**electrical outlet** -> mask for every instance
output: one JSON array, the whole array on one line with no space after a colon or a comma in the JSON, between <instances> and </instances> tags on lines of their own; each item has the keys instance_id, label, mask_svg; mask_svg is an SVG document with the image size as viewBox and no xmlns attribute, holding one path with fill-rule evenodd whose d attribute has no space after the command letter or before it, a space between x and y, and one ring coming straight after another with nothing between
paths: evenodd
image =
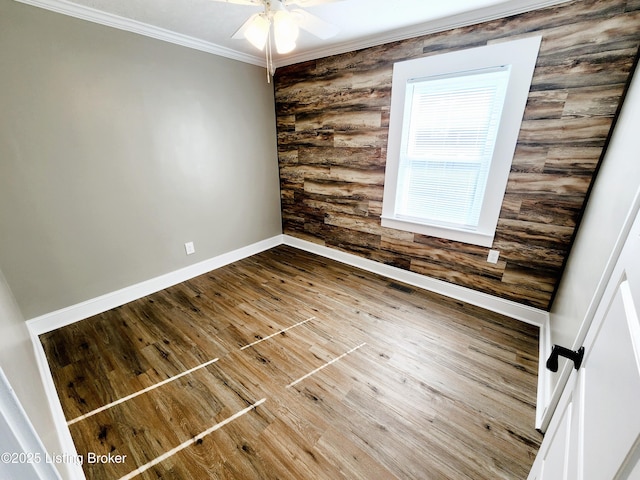
<instances>
[{"instance_id":1,"label":"electrical outlet","mask_svg":"<svg viewBox=\"0 0 640 480\"><path fill-rule=\"evenodd\" d=\"M490 250L487 258L487 262L495 264L498 262L500 252L497 250Z\"/></svg>"},{"instance_id":2,"label":"electrical outlet","mask_svg":"<svg viewBox=\"0 0 640 480\"><path fill-rule=\"evenodd\" d=\"M188 242L184 244L186 253L188 255L194 254L195 252L194 242Z\"/></svg>"}]
</instances>

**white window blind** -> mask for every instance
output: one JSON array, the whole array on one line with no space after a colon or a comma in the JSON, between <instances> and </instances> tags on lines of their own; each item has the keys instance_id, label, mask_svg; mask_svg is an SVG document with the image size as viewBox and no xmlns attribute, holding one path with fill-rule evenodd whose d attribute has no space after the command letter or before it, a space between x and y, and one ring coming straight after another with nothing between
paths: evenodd
<instances>
[{"instance_id":1,"label":"white window blind","mask_svg":"<svg viewBox=\"0 0 640 480\"><path fill-rule=\"evenodd\" d=\"M394 63L386 169L381 221L383 227L487 247L492 246L503 202L541 40L540 35L471 48L431 55Z\"/></svg>"},{"instance_id":2,"label":"white window blind","mask_svg":"<svg viewBox=\"0 0 640 480\"><path fill-rule=\"evenodd\" d=\"M441 225L473 230L478 226L483 201L510 75L510 66L493 68L411 80L407 82L395 206L395 217L421 223Z\"/></svg>"}]
</instances>

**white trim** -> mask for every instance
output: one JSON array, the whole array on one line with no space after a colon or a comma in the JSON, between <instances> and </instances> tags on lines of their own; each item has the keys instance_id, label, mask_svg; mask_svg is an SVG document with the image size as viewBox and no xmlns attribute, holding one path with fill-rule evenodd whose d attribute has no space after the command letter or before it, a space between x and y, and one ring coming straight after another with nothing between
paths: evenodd
<instances>
[{"instance_id":1,"label":"white trim","mask_svg":"<svg viewBox=\"0 0 640 480\"><path fill-rule=\"evenodd\" d=\"M325 57L341 54L403 40L428 35L477 24L566 3L572 0L513 0L484 8L434 20L428 22L367 37L302 52L279 59L275 62L277 67L285 66Z\"/></svg>"},{"instance_id":2,"label":"white trim","mask_svg":"<svg viewBox=\"0 0 640 480\"><path fill-rule=\"evenodd\" d=\"M536 326L541 327L548 321L548 312L467 288L427 276L388 265L287 235L283 235L284 244L350 265L374 273L436 293L468 303Z\"/></svg>"},{"instance_id":3,"label":"white trim","mask_svg":"<svg viewBox=\"0 0 640 480\"><path fill-rule=\"evenodd\" d=\"M502 206L511 166L542 38L537 35L492 44L397 62L393 66L393 72L388 140L381 224L385 227L424 234L491 248ZM486 189L483 195L477 226L467 229L457 226L447 226L431 223L431 219L423 219L424 223L415 223L403 217L399 199L403 158L409 119L407 110L411 108L412 96L410 85L419 80L429 80L436 77L471 79L467 74L500 68L504 66L510 67L494 148L488 163Z\"/></svg>"},{"instance_id":4,"label":"white trim","mask_svg":"<svg viewBox=\"0 0 640 480\"><path fill-rule=\"evenodd\" d=\"M157 277L28 320L27 325L32 335L37 336L104 312L229 264L283 244L291 246L402 282L459 300L541 327L548 321L548 312L420 274L412 272L286 235L278 235L267 239Z\"/></svg>"},{"instance_id":5,"label":"white trim","mask_svg":"<svg viewBox=\"0 0 640 480\"><path fill-rule=\"evenodd\" d=\"M200 39L127 18L88 7L75 4L65 0L14 0L19 2L76 18L153 38L231 59L266 68L265 59L231 49Z\"/></svg>"},{"instance_id":6,"label":"white trim","mask_svg":"<svg viewBox=\"0 0 640 480\"><path fill-rule=\"evenodd\" d=\"M161 276L32 319L27 321L41 378L47 396L59 439L63 449L61 453L73 459L78 456L62 408L42 345L38 337L43 334L143 297L199 275L274 247L284 244L350 265L377 274L484 308L539 327L548 331L548 313L541 310L412 272L286 235L279 235ZM66 465L70 478L85 479L81 466Z\"/></svg>"},{"instance_id":7,"label":"white trim","mask_svg":"<svg viewBox=\"0 0 640 480\"><path fill-rule=\"evenodd\" d=\"M216 269L242 259L282 244L281 235L273 237L180 269L92 299L28 320L27 325L32 334L36 336L40 335L117 307Z\"/></svg>"},{"instance_id":8,"label":"white trim","mask_svg":"<svg viewBox=\"0 0 640 480\"><path fill-rule=\"evenodd\" d=\"M312 49L282 58L275 59L274 63L277 68L329 56L341 54L406 39L427 35L507 17L564 3L571 0L513 0L484 8L431 21L424 23L371 36ZM266 63L261 54L251 55L221 46L216 44L161 28L62 0L14 0L19 2L88 21L139 34L250 64L265 67Z\"/></svg>"},{"instance_id":9,"label":"white trim","mask_svg":"<svg viewBox=\"0 0 640 480\"><path fill-rule=\"evenodd\" d=\"M59 452L67 458L77 458L78 455L57 393L55 385L39 335L43 334L143 297L194 277L276 246L282 243L281 234L273 237L213 258L114 292L31 319L26 322L29 330L38 367L58 436L63 452ZM83 480L85 477L81 465L65 464L60 467L65 468L68 478Z\"/></svg>"},{"instance_id":10,"label":"white trim","mask_svg":"<svg viewBox=\"0 0 640 480\"><path fill-rule=\"evenodd\" d=\"M44 480L60 480L61 478L41 440L34 428L2 369L0 367L0 423L2 427L2 445L4 449L0 453L5 454L24 455L26 458L17 458L13 461L3 458L0 462L0 473L10 476L19 475L27 475Z\"/></svg>"},{"instance_id":11,"label":"white trim","mask_svg":"<svg viewBox=\"0 0 640 480\"><path fill-rule=\"evenodd\" d=\"M575 339L571 349L576 350L582 346L585 340L602 299L624 246L633 226L635 219L640 213L640 187L636 192L634 199L617 238L597 287ZM539 403L537 409L541 411L537 428L546 431L566 385L573 370L572 362L565 362L561 370L552 392L551 389L551 376L544 366L545 374L549 377L548 394L543 404ZM548 356L540 357L540 371L544 370L542 364L546 363ZM551 341L549 338L549 350L546 354L550 354Z\"/></svg>"},{"instance_id":12,"label":"white trim","mask_svg":"<svg viewBox=\"0 0 640 480\"><path fill-rule=\"evenodd\" d=\"M548 426L547 409L551 395L551 385L552 375L550 371L546 369L546 361L551 350L551 332L548 312L453 284L354 255L287 235L282 235L284 244L328 258L436 293L487 309L493 312L502 314L535 326L539 327L539 358L535 427L542 432Z\"/></svg>"},{"instance_id":13,"label":"white trim","mask_svg":"<svg viewBox=\"0 0 640 480\"><path fill-rule=\"evenodd\" d=\"M55 426L57 436L63 451L59 453L66 458L78 458L78 454L71 436L63 410L57 392L44 349L37 335L30 329L31 338L37 363L41 378ZM67 462L59 466L60 470L64 470L65 477L72 479L83 480L86 478L82 469L82 466L73 462Z\"/></svg>"},{"instance_id":14,"label":"white trim","mask_svg":"<svg viewBox=\"0 0 640 480\"><path fill-rule=\"evenodd\" d=\"M546 361L552 351L550 320L548 313L547 318L544 324L540 327L539 338L539 354L538 375L535 428L542 432L546 430L548 423L546 419L546 407L549 403L549 400L551 396L552 372L546 368Z\"/></svg>"},{"instance_id":15,"label":"white trim","mask_svg":"<svg viewBox=\"0 0 640 480\"><path fill-rule=\"evenodd\" d=\"M470 244L492 248L495 235L495 226L493 232L487 233L475 231L468 231L458 228L449 228L436 225L416 223L389 216L383 212L381 219L381 226L394 229L423 234L435 237L448 239ZM397 189L391 182L385 179L385 185L389 185L390 194L384 196L387 198L395 198ZM393 167L390 165L391 168L387 167L385 171L390 172ZM388 209L394 208L392 204ZM387 165L389 165L389 159L387 159ZM392 176L397 177L397 175Z\"/></svg>"}]
</instances>

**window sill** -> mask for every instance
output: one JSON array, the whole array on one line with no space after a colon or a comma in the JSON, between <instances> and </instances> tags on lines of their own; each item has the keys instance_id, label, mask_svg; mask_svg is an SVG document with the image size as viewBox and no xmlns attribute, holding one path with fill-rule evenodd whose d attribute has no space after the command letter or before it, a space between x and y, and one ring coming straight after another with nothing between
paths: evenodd
<instances>
[{"instance_id":1,"label":"window sill","mask_svg":"<svg viewBox=\"0 0 640 480\"><path fill-rule=\"evenodd\" d=\"M382 216L380 224L384 227L442 238L485 247L492 247L494 236L494 232L489 233L459 229L447 227L421 224L404 220L400 220L396 218Z\"/></svg>"}]
</instances>

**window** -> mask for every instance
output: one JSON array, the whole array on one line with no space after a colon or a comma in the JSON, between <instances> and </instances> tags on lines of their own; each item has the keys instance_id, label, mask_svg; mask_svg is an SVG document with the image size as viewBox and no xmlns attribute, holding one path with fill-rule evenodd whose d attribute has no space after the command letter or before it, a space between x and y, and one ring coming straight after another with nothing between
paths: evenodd
<instances>
[{"instance_id":1,"label":"window","mask_svg":"<svg viewBox=\"0 0 640 480\"><path fill-rule=\"evenodd\" d=\"M540 44L540 36L467 50L402 62L394 64L390 127L382 218L383 226L441 237L491 247Z\"/></svg>"}]
</instances>

